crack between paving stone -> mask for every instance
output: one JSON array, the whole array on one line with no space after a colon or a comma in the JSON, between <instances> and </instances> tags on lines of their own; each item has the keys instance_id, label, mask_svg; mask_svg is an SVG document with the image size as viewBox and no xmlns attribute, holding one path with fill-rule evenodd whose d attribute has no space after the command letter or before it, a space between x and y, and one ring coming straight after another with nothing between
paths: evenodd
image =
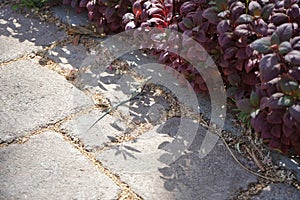
<instances>
[{"instance_id":1,"label":"crack between paving stone","mask_svg":"<svg viewBox=\"0 0 300 200\"><path fill-rule=\"evenodd\" d=\"M118 195L118 200L129 199L138 200L142 200L142 197L133 191L128 184L121 180L120 176L114 173L106 167L103 166L101 162L97 160L95 154L92 152L87 151L84 147L84 144L79 139L72 137L66 132L64 130L60 129L55 131L63 136L64 140L71 144L73 146L78 150L79 150L81 154L88 158L98 169L112 180L115 184L121 188L121 192Z\"/></svg>"},{"instance_id":2,"label":"crack between paving stone","mask_svg":"<svg viewBox=\"0 0 300 200\"><path fill-rule=\"evenodd\" d=\"M66 140L73 140L73 139L65 135L61 132L60 126L63 122L68 120L72 118L70 118L66 117L66 118L53 124L45 125L45 128L41 128L33 133L20 138L13 142L11 143L23 143L29 140L30 137L44 132L48 130L54 130L64 135L64 139L66 136ZM218 134L221 138L226 147L236 162L243 168L247 171L258 176L262 178L269 178L267 177L262 176L256 172L252 172L246 167L241 163L239 161L233 153L223 136ZM59 41L54 43L49 46L44 48L43 50L36 53L34 54L36 55L41 54L45 54L47 51L52 49L58 45L63 43L64 42L68 40L66 39L61 40L63 41ZM19 60L26 59L30 58L31 53L11 60L0 63L0 67L2 67L8 64ZM192 118L197 121L204 127L208 128L207 122L208 120L207 119L203 119L203 116L199 117L199 113L193 113L197 116ZM136 137L132 138L127 138L123 135L122 135L118 137L118 142L113 143L109 143L112 145L119 145L121 141L122 142L131 140L136 139ZM261 188L258 192L264 188L260 186L263 184L258 181L258 182L254 184L257 188ZM247 190L241 193L242 194L247 193L247 191L252 189L253 185L250 185ZM295 182L293 182L294 188L295 186L298 190L299 188L299 183ZM49 68L52 70L59 73L61 75L63 75L68 81L68 78L63 74L54 69ZM181 116L185 115L186 116L191 117L190 113L184 113L181 113ZM134 78L139 78L141 77L137 74L129 74L134 76ZM0 147L5 146L5 144L0 144ZM85 153L90 154L90 151ZM99 165L103 167L100 162ZM75 87L76 85L72 82ZM121 195L124 190L122 190ZM228 131L230 134L233 134ZM139 134L137 134L138 138ZM273 179L270 181L274 181ZM56 64L58 63L53 62ZM82 91L85 92L87 91ZM277 181L279 180L274 180Z\"/></svg>"},{"instance_id":3,"label":"crack between paving stone","mask_svg":"<svg viewBox=\"0 0 300 200\"><path fill-rule=\"evenodd\" d=\"M95 157L94 153L86 151L83 144L79 139L70 137L70 135L61 128L61 125L67 121L71 120L77 117L88 113L92 111L95 107L90 107L80 111L74 114L68 116L63 119L58 121L54 123L48 124L43 127L24 136L16 138L12 142L8 143L4 143L0 144L0 148L3 148L13 144L23 144L29 141L31 137L37 135L42 134L48 131L52 131L59 134L63 136L64 140L71 144L75 148L80 151L80 153L89 159L96 167L113 181L117 185L121 188L121 192L118 195L118 200L130 199L137 200L142 200L141 196L140 196L131 189L128 184L122 181L118 175L113 173L108 169L103 166Z\"/></svg>"},{"instance_id":4,"label":"crack between paving stone","mask_svg":"<svg viewBox=\"0 0 300 200\"><path fill-rule=\"evenodd\" d=\"M136 139L145 132L145 128L144 128L140 126L138 128L134 127L136 131L135 132L134 137L126 135L127 134L118 135L116 138L117 141L109 142L111 143L106 143L104 147L97 149L93 149L93 153L97 152L101 152L123 143L123 142L132 141ZM284 180L274 179L272 177L268 177L261 174L253 171L249 169L240 162L234 154L230 147L228 145L226 141L223 136L218 134L222 140L222 141L233 158L243 169L261 178L269 180L273 182L284 182ZM184 110L183 111L180 116L185 116L193 119L197 121L202 126L206 128L208 128L208 119L204 119L202 114L201 116L197 113L192 112L189 108L185 108L182 104L180 111ZM130 69L128 73L136 79L142 80L142 78L137 74L131 73L129 72L133 72ZM62 75L68 80L67 76L56 69L54 68L49 68L49 66L45 66L48 68ZM239 196L243 196L243 194L245 194L254 187L249 186L248 189L239 194ZM113 112L118 114L126 122L128 122L128 119L127 120L125 115L125 117L121 115L122 114L117 111ZM81 91L85 92L85 93L90 96L94 94L93 93L79 88ZM76 77L76 73L74 79L70 81L75 87L76 85L74 81ZM261 183L257 182L255 185L259 188L259 187ZM40 52L44 55L47 50ZM151 126L146 129L146 131L150 129L154 126ZM72 140L74 140L74 138L70 138L70 136L65 136ZM173 113L173 117L177 115ZM56 65L58 63L52 62ZM50 59L46 57L46 59L52 60ZM298 183L294 183L295 186ZM52 47L53 48L56 46L54 45ZM51 47L47 47L50 49L51 49ZM145 125L146 123L142 124ZM129 125L128 123L126 124ZM57 131L60 132L62 131ZM82 147L84 150L83 146ZM92 152L87 152L90 153ZM259 192L258 190L257 193Z\"/></svg>"},{"instance_id":5,"label":"crack between paving stone","mask_svg":"<svg viewBox=\"0 0 300 200\"><path fill-rule=\"evenodd\" d=\"M45 132L46 131L59 131L61 130L60 126L67 121L71 120L77 117L85 114L89 112L94 109L93 107L89 107L84 109L83 109L64 118L52 123L49 123L41 127L40 127L36 130L34 130L23 136L18 137L9 142L5 142L5 141L0 144L0 148L10 146L8 145L15 144L23 144L27 142L32 136L38 135Z\"/></svg>"},{"instance_id":6,"label":"crack between paving stone","mask_svg":"<svg viewBox=\"0 0 300 200\"><path fill-rule=\"evenodd\" d=\"M284 182L286 178L279 178L278 176L270 177L267 174L266 176L261 173L254 171L246 166L240 162L236 155L233 152L233 151L226 140L226 136L224 136L222 132L219 130L212 131L219 136L227 149L232 157L238 165L243 168L243 169L256 176L270 181L277 182ZM205 117L201 114L193 112L190 108L185 107L184 105L180 105L181 109L179 110L181 111L180 116L183 117L188 117L192 119L197 121L200 125L207 129L208 127L209 129L209 119L205 119ZM138 79L143 79L140 75L133 70L128 69L128 72L133 78ZM260 165L260 161L256 158L254 154L253 154L251 159L252 159L257 166L259 168L263 171L265 171L263 166ZM120 143L126 141L130 141L130 138L129 140L125 140L121 139L116 142L113 142L108 145L120 145ZM231 133L231 131L226 130L227 134L229 134L232 136L235 135ZM251 150L248 149L248 154L253 153L251 148ZM107 146L109 147L105 147L101 150L104 150L112 146ZM137 139L136 138L136 137L132 137L131 140ZM175 113L173 117L177 115ZM125 60L121 60L121 62L123 61Z\"/></svg>"},{"instance_id":7,"label":"crack between paving stone","mask_svg":"<svg viewBox=\"0 0 300 200\"><path fill-rule=\"evenodd\" d=\"M93 163L93 165L97 167L100 171L111 179L115 184L121 188L121 192L118 195L118 200L129 199L138 200L142 200L142 197L133 191L128 184L121 180L120 176L114 173L107 168L103 166L101 162L97 160L94 152L87 151L85 148L84 144L79 138L73 137L66 131L65 130L61 128L61 126L66 120L63 120L65 121L59 123L55 128L53 131L62 135L65 141L69 143L78 150L79 150L81 154L85 156L89 161ZM94 109L91 109L81 114L85 114L90 112ZM68 118L67 120L70 120L75 117L71 117L73 118ZM79 115L75 116L78 117Z\"/></svg>"},{"instance_id":8,"label":"crack between paving stone","mask_svg":"<svg viewBox=\"0 0 300 200\"><path fill-rule=\"evenodd\" d=\"M20 60L27 60L31 58L29 57L31 57L33 53L29 53L22 55L16 58L5 61L0 63L0 67L3 67L10 64Z\"/></svg>"}]
</instances>

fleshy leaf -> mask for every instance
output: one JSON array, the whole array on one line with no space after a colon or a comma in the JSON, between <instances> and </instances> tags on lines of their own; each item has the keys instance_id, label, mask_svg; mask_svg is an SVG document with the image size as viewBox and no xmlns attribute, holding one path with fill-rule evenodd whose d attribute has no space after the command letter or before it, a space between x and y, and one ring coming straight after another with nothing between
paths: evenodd
<instances>
[{"instance_id":1,"label":"fleshy leaf","mask_svg":"<svg viewBox=\"0 0 300 200\"><path fill-rule=\"evenodd\" d=\"M282 117L284 113L284 111L282 110L272 110L269 114L268 112L267 118L266 118L269 123L274 124L282 124Z\"/></svg>"},{"instance_id":2,"label":"fleshy leaf","mask_svg":"<svg viewBox=\"0 0 300 200\"><path fill-rule=\"evenodd\" d=\"M292 51L292 47L290 43L291 42L285 41L280 44L278 49L280 54L283 55L287 54L288 52Z\"/></svg>"},{"instance_id":3,"label":"fleshy leaf","mask_svg":"<svg viewBox=\"0 0 300 200\"><path fill-rule=\"evenodd\" d=\"M279 45L280 43L280 38L278 34L274 32L271 36L271 43L272 45L276 44Z\"/></svg>"},{"instance_id":4,"label":"fleshy leaf","mask_svg":"<svg viewBox=\"0 0 300 200\"><path fill-rule=\"evenodd\" d=\"M289 18L286 14L282 13L277 13L273 14L271 18L271 22L276 26L278 26L284 23L288 23L289 22Z\"/></svg>"},{"instance_id":5,"label":"fleshy leaf","mask_svg":"<svg viewBox=\"0 0 300 200\"><path fill-rule=\"evenodd\" d=\"M271 130L271 133L274 137L279 138L281 137L281 125L274 125Z\"/></svg>"},{"instance_id":6,"label":"fleshy leaf","mask_svg":"<svg viewBox=\"0 0 300 200\"><path fill-rule=\"evenodd\" d=\"M284 136L288 138L288 136L289 138L294 131L293 130L293 129L288 127L284 124L283 123L282 129L284 135L286 135Z\"/></svg>"},{"instance_id":7,"label":"fleshy leaf","mask_svg":"<svg viewBox=\"0 0 300 200\"><path fill-rule=\"evenodd\" d=\"M295 65L300 65L300 51L296 50L294 50L285 55L285 60Z\"/></svg>"},{"instance_id":8,"label":"fleshy leaf","mask_svg":"<svg viewBox=\"0 0 300 200\"><path fill-rule=\"evenodd\" d=\"M300 36L296 37L295 37L291 40L291 44L294 50L299 50L300 52Z\"/></svg>"},{"instance_id":9,"label":"fleshy leaf","mask_svg":"<svg viewBox=\"0 0 300 200\"><path fill-rule=\"evenodd\" d=\"M251 47L260 53L266 53L270 52L271 48L271 38L269 37L265 37L258 39L251 43Z\"/></svg>"},{"instance_id":10,"label":"fleshy leaf","mask_svg":"<svg viewBox=\"0 0 300 200\"><path fill-rule=\"evenodd\" d=\"M252 33L251 29L250 31L250 26L247 24L241 24L237 26L234 31L235 34L241 37L244 36L250 36Z\"/></svg>"},{"instance_id":11,"label":"fleshy leaf","mask_svg":"<svg viewBox=\"0 0 300 200\"><path fill-rule=\"evenodd\" d=\"M261 16L261 13L262 9L260 5L257 1L251 1L248 6L250 11L251 11L253 15L257 17Z\"/></svg>"},{"instance_id":12,"label":"fleshy leaf","mask_svg":"<svg viewBox=\"0 0 300 200\"><path fill-rule=\"evenodd\" d=\"M300 105L296 104L295 104L290 107L289 108L289 112L293 119L294 119L298 122L300 122Z\"/></svg>"},{"instance_id":13,"label":"fleshy leaf","mask_svg":"<svg viewBox=\"0 0 300 200\"><path fill-rule=\"evenodd\" d=\"M293 33L293 27L291 23L285 23L281 25L276 29L275 33L279 36L280 40L280 42L291 40L289 39L292 37Z\"/></svg>"},{"instance_id":14,"label":"fleshy leaf","mask_svg":"<svg viewBox=\"0 0 300 200\"><path fill-rule=\"evenodd\" d=\"M192 20L186 17L183 18L183 23L185 27L189 29L193 28L194 24L193 24Z\"/></svg>"},{"instance_id":15,"label":"fleshy leaf","mask_svg":"<svg viewBox=\"0 0 300 200\"><path fill-rule=\"evenodd\" d=\"M299 84L291 77L287 75L282 75L281 79L278 83L280 88L283 93L287 95L291 95L293 96L295 92L295 91L299 89Z\"/></svg>"},{"instance_id":16,"label":"fleshy leaf","mask_svg":"<svg viewBox=\"0 0 300 200\"><path fill-rule=\"evenodd\" d=\"M267 82L278 76L280 72L280 64L278 64L279 61L277 56L275 55L277 54L266 54L261 60L259 64L260 76L261 81L263 82Z\"/></svg>"},{"instance_id":17,"label":"fleshy leaf","mask_svg":"<svg viewBox=\"0 0 300 200\"><path fill-rule=\"evenodd\" d=\"M205 9L202 15L205 18L211 23L213 24L217 24L219 20L219 17L216 15L218 15L218 11L216 7L210 7L206 9Z\"/></svg>"},{"instance_id":18,"label":"fleshy leaf","mask_svg":"<svg viewBox=\"0 0 300 200\"><path fill-rule=\"evenodd\" d=\"M238 19L236 21L237 24L241 24L254 22L253 21L253 16L247 14L244 14L240 15Z\"/></svg>"},{"instance_id":19,"label":"fleshy leaf","mask_svg":"<svg viewBox=\"0 0 300 200\"><path fill-rule=\"evenodd\" d=\"M292 129L292 128L295 123L295 121L291 116L289 112L286 112L283 117L283 119L284 125L291 129Z\"/></svg>"},{"instance_id":20,"label":"fleshy leaf","mask_svg":"<svg viewBox=\"0 0 300 200\"><path fill-rule=\"evenodd\" d=\"M219 22L217 26L217 29L218 33L222 34L226 32L231 31L232 29L230 25L230 20L223 20Z\"/></svg>"},{"instance_id":21,"label":"fleshy leaf","mask_svg":"<svg viewBox=\"0 0 300 200\"><path fill-rule=\"evenodd\" d=\"M284 96L279 98L278 103L278 105L283 106L291 106L294 102L294 101L293 97L286 95Z\"/></svg>"},{"instance_id":22,"label":"fleshy leaf","mask_svg":"<svg viewBox=\"0 0 300 200\"><path fill-rule=\"evenodd\" d=\"M263 7L261 16L263 20L264 19L266 22L269 18L269 17L273 10L275 6L275 5L271 3L272 4L268 4Z\"/></svg>"}]
</instances>

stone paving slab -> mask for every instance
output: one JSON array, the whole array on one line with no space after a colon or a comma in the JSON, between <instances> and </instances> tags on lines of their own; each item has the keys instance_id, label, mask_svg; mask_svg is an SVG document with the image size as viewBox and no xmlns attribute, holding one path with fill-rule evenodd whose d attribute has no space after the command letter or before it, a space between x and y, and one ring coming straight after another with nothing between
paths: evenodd
<instances>
[{"instance_id":1,"label":"stone paving slab","mask_svg":"<svg viewBox=\"0 0 300 200\"><path fill-rule=\"evenodd\" d=\"M95 148L100 148L104 147L105 143L111 142L109 137L113 137L117 135L121 135L122 131L116 128L114 124L119 122L119 120L111 115L107 115L92 128L88 130L91 125L104 113L100 111L95 110L87 114L82 115L73 119L62 124L61 128L68 133L71 137L78 138L84 143L86 150L90 151Z\"/></svg>"},{"instance_id":2,"label":"stone paving slab","mask_svg":"<svg viewBox=\"0 0 300 200\"><path fill-rule=\"evenodd\" d=\"M59 30L55 25L50 23L42 22L38 19L34 19L26 17L16 11L13 11L9 5L5 7L0 9L0 42L1 46L0 51L0 62L7 61L21 56L28 53L35 52L42 49L42 47L48 46L55 42L63 39L65 33Z\"/></svg>"},{"instance_id":3,"label":"stone paving slab","mask_svg":"<svg viewBox=\"0 0 300 200\"><path fill-rule=\"evenodd\" d=\"M62 21L62 23L64 23L73 26L83 26L83 27L91 23L90 22L88 19L88 15L87 12L79 13L81 14L76 13L76 10L69 5L60 5L52 8L51 9L51 10L55 17L56 17Z\"/></svg>"},{"instance_id":4,"label":"stone paving slab","mask_svg":"<svg viewBox=\"0 0 300 200\"><path fill-rule=\"evenodd\" d=\"M300 198L300 191L293 187L285 184L279 183L277 184L272 184L263 189L261 193L257 196L253 197L252 200L299 200Z\"/></svg>"},{"instance_id":5,"label":"stone paving slab","mask_svg":"<svg viewBox=\"0 0 300 200\"><path fill-rule=\"evenodd\" d=\"M131 188L145 199L166 199L166 200L174 198L174 194L164 189L164 181L160 177L157 167L165 167L166 165L158 161L160 156L166 152L157 148L160 144L166 141L172 141L172 137L167 137L163 135L159 135L159 136L151 138L150 141L148 138L144 139L137 140L136 142L127 142L120 146L118 146L102 153L96 154L97 160L101 162L105 166L115 173L121 176L121 180L125 181Z\"/></svg>"},{"instance_id":6,"label":"stone paving slab","mask_svg":"<svg viewBox=\"0 0 300 200\"><path fill-rule=\"evenodd\" d=\"M116 199L121 189L116 185L84 156L71 145L66 142L59 133L51 132L46 132L32 137L29 141L23 144L14 144L0 149L0 199L89 199L98 199L105 200Z\"/></svg>"},{"instance_id":7,"label":"stone paving slab","mask_svg":"<svg viewBox=\"0 0 300 200\"><path fill-rule=\"evenodd\" d=\"M78 111L93 105L92 100L65 79L65 78L55 72L41 66L32 60L19 60L19 61L0 67L0 114L1 118L0 129L0 143L5 142L10 142L17 137L22 136L31 131L58 121Z\"/></svg>"},{"instance_id":8,"label":"stone paving slab","mask_svg":"<svg viewBox=\"0 0 300 200\"><path fill-rule=\"evenodd\" d=\"M172 164L166 164L165 160L167 153L163 147L173 141L180 122L180 118L171 119L171 125L167 120L165 128L163 125L144 134L134 142L127 142L122 145L100 153L97 155L97 159L105 166L109 167L112 171L120 175L121 179L130 185L130 187L145 199L213 199L220 200L233 198L236 191L242 188L246 189L249 184L257 181L256 176L250 174L242 169L233 159L226 149L223 143L219 141L212 151L203 159L199 158L199 148L205 134L206 130L200 127L192 144L187 149L185 154ZM184 121L187 128L194 122Z\"/></svg>"},{"instance_id":9,"label":"stone paving slab","mask_svg":"<svg viewBox=\"0 0 300 200\"><path fill-rule=\"evenodd\" d=\"M59 45L48 51L47 52L47 56L53 60L55 62L59 64L62 69L72 69L77 68L77 69L81 68L83 63L82 62L88 55L88 53L86 49L83 45L73 46L75 45L69 45L61 46Z\"/></svg>"}]
</instances>

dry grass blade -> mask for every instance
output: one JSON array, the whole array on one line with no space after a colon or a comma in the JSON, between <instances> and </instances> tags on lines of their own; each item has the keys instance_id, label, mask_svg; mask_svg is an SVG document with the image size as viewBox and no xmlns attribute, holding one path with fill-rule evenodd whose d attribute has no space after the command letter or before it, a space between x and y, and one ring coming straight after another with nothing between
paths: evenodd
<instances>
[{"instance_id":1,"label":"dry grass blade","mask_svg":"<svg viewBox=\"0 0 300 200\"><path fill-rule=\"evenodd\" d=\"M255 153L246 146L245 147L245 148L247 152L251 157L257 166L262 172L266 171L264 167L262 165L258 158L256 157Z\"/></svg>"}]
</instances>

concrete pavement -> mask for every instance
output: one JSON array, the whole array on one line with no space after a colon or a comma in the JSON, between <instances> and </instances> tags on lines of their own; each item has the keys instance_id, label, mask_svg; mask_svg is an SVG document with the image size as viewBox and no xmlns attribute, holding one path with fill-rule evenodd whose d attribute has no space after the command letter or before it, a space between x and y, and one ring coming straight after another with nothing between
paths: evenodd
<instances>
[{"instance_id":1,"label":"concrete pavement","mask_svg":"<svg viewBox=\"0 0 300 200\"><path fill-rule=\"evenodd\" d=\"M194 118L178 113L178 104L167 98L172 91L163 91L154 85L139 99L131 101L105 117L94 127L87 131L91 124L98 119L107 104L121 101L129 97L131 89L137 87L141 82L139 74L134 73L132 62L127 56L127 64L122 61L117 62L113 68L97 73L88 70L89 61L84 58L93 58L92 52L81 45L76 46L59 42L69 39L66 32L57 28L55 24L35 18L25 17L6 6L0 9L0 118L0 199L150 199L188 199L241 199L253 185L260 185L261 179L245 170L235 161L220 139L213 150L204 158L199 157L199 147L206 133L206 127L200 125L191 143L187 145L182 138L176 137L177 131L181 128L186 130L198 123ZM255 196L246 198L261 199L300 199L300 192L294 186L283 184L267 184ZM165 147L174 145L187 146L181 156L173 163L163 162L175 152L168 152ZM76 69L80 69L73 79L68 77ZM46 57L53 60L48 64L40 61ZM65 6L56 10L65 11ZM286 195L283 191L289 191Z\"/></svg>"}]
</instances>

